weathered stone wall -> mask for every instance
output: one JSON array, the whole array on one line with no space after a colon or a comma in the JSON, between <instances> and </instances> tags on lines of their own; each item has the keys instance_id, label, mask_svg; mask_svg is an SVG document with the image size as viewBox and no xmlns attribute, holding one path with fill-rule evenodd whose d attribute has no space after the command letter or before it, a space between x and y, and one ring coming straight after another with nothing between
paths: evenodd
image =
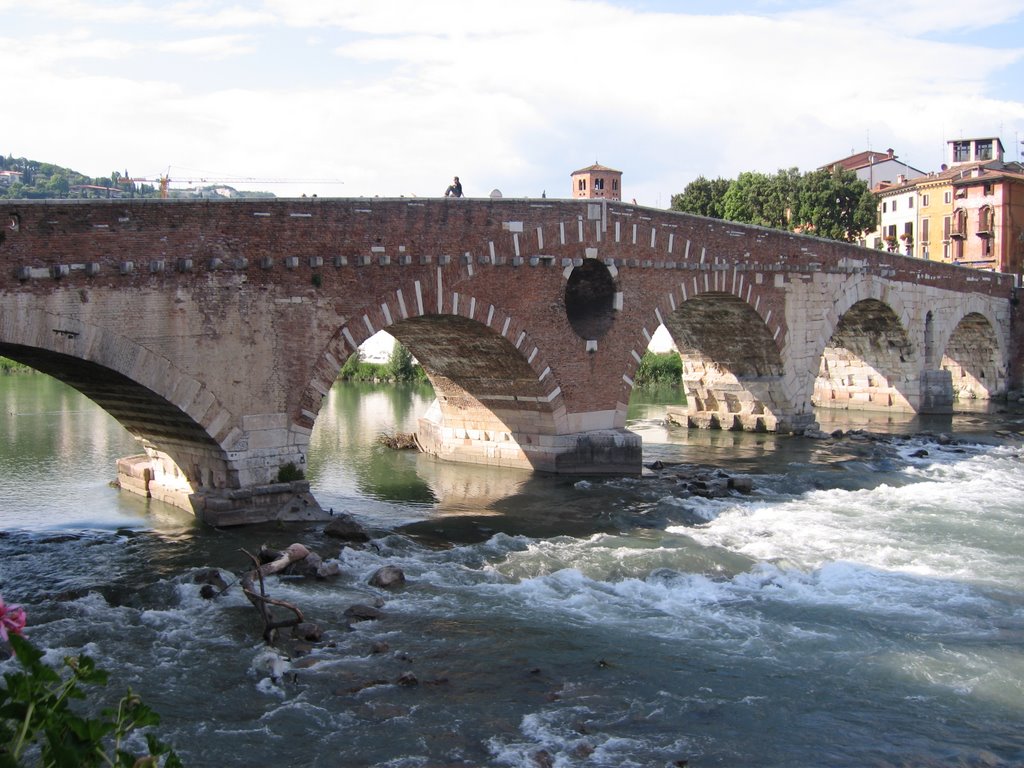
<instances>
[{"instance_id":1,"label":"weathered stone wall","mask_svg":"<svg viewBox=\"0 0 1024 768\"><path fill-rule=\"evenodd\" d=\"M993 364L1004 380L1009 357L1009 278L768 230L605 201L313 199L298 200L8 202L0 248L0 352L67 379L95 398L153 450L171 457L194 490L225 491L273 484L282 464L304 465L312 427L321 403L348 355L377 330L387 329L403 341L431 373L439 395L438 411L421 434L439 456L565 471L590 471L600 464L639 467L639 447L623 430L636 368L657 325L669 327L687 360L695 420L730 428L800 429L813 424L812 400L826 350L842 348L892 372L884 392L917 407L925 366L925 313L931 312L932 366L967 347L949 341L967 314L976 313L992 354L985 361L959 360L967 367ZM891 312L884 342L870 343L871 324L850 325L868 303L874 301ZM576 270L599 263L569 296L578 315L570 322L565 290ZM603 302L591 316L585 309L590 300Z\"/></svg>"}]
</instances>

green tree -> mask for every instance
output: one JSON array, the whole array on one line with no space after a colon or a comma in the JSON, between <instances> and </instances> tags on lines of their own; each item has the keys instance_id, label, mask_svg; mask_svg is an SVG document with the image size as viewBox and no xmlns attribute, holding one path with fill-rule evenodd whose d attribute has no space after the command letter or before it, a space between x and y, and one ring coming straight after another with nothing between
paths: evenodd
<instances>
[{"instance_id":1,"label":"green tree","mask_svg":"<svg viewBox=\"0 0 1024 768\"><path fill-rule=\"evenodd\" d=\"M822 169L806 173L803 178L799 194L799 203L794 216L793 227L803 232L826 238L850 242L854 241L866 231L872 230L876 225L877 205L866 182L858 178L854 172L837 167L837 170Z\"/></svg>"},{"instance_id":2,"label":"green tree","mask_svg":"<svg viewBox=\"0 0 1024 768\"><path fill-rule=\"evenodd\" d=\"M794 204L792 174L788 172L781 171L774 176L757 172L742 172L730 186L724 197L724 219L778 229L788 229L790 212Z\"/></svg>"},{"instance_id":3,"label":"green tree","mask_svg":"<svg viewBox=\"0 0 1024 768\"><path fill-rule=\"evenodd\" d=\"M634 378L635 385L640 388L654 388L662 386L680 387L682 377L682 361L680 355L673 351L658 353L647 350L644 355L639 365Z\"/></svg>"},{"instance_id":4,"label":"green tree","mask_svg":"<svg viewBox=\"0 0 1024 768\"><path fill-rule=\"evenodd\" d=\"M853 172L841 169L812 171L802 174L796 167L780 170L772 175L756 172L743 172L733 181L719 179L712 183L702 177L689 184L684 192L672 197L672 210L716 216L713 204L715 190L725 189L720 199L721 219L784 230L797 231L826 238L852 242L876 226L876 201L865 183L857 178Z\"/></svg>"},{"instance_id":5,"label":"green tree","mask_svg":"<svg viewBox=\"0 0 1024 768\"><path fill-rule=\"evenodd\" d=\"M338 377L342 379L347 380L355 378L362 360L362 351L357 348L346 360L339 372Z\"/></svg>"},{"instance_id":6,"label":"green tree","mask_svg":"<svg viewBox=\"0 0 1024 768\"><path fill-rule=\"evenodd\" d=\"M701 175L685 187L683 192L672 196L670 208L678 211L720 219L724 218L724 197L733 181L721 178L710 180Z\"/></svg>"},{"instance_id":7,"label":"green tree","mask_svg":"<svg viewBox=\"0 0 1024 768\"><path fill-rule=\"evenodd\" d=\"M411 381L416 378L416 372L412 354L400 342L396 341L392 349L388 362L385 367L385 377L391 380L402 382Z\"/></svg>"}]
</instances>

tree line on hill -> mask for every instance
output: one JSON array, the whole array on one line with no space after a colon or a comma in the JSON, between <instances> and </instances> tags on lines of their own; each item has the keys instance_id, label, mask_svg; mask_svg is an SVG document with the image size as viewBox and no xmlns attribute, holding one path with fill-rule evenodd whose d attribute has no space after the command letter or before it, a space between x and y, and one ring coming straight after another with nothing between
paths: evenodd
<instances>
[{"instance_id":1,"label":"tree line on hill","mask_svg":"<svg viewBox=\"0 0 1024 768\"><path fill-rule=\"evenodd\" d=\"M797 168L781 169L775 174L744 172L734 179L699 177L686 186L683 192L672 196L670 208L678 211L849 242L853 242L875 228L877 223L877 203L866 182L858 178L854 172L843 169L820 169L801 174Z\"/></svg>"},{"instance_id":2,"label":"tree line on hill","mask_svg":"<svg viewBox=\"0 0 1024 768\"><path fill-rule=\"evenodd\" d=\"M21 175L17 180L7 180L7 173L0 177L0 199L58 199L126 197L131 198L161 198L161 191L158 184L130 181L128 175L115 171L108 177L89 177L74 170L49 163L39 161L0 155L0 171L12 171ZM223 196L216 193L223 185L210 185L194 190L170 190L169 197ZM231 189L231 197L275 197L271 192L244 192Z\"/></svg>"}]
</instances>

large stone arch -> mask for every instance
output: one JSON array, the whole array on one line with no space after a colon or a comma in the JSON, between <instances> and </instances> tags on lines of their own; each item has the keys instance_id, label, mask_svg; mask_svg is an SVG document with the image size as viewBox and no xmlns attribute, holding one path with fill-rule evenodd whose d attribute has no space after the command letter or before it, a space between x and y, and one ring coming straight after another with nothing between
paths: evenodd
<instances>
[{"instance_id":1,"label":"large stone arch","mask_svg":"<svg viewBox=\"0 0 1024 768\"><path fill-rule=\"evenodd\" d=\"M954 398L961 400L987 400L1006 393L1008 376L1006 351L1000 335L995 331L996 325L988 316L983 306L967 306L955 324L950 323L936 342L936 367L949 372Z\"/></svg>"},{"instance_id":2,"label":"large stone arch","mask_svg":"<svg viewBox=\"0 0 1024 768\"><path fill-rule=\"evenodd\" d=\"M655 317L670 333L683 360L683 384L687 397L686 422L691 427L754 431L790 431L793 405L785 395L785 367L776 340L778 333L772 331L766 318L743 298L724 291L705 291L689 295L680 302L670 295L671 311L655 310Z\"/></svg>"},{"instance_id":3,"label":"large stone arch","mask_svg":"<svg viewBox=\"0 0 1024 768\"><path fill-rule=\"evenodd\" d=\"M0 355L22 362L75 388L116 419L142 445L147 457L132 457L119 462L118 473L125 488L194 511L198 495L235 489L252 483L251 471L230 459L230 447L241 436L234 417L202 383L138 343L109 329L40 309L30 309L11 314L0 310Z\"/></svg>"},{"instance_id":4,"label":"large stone arch","mask_svg":"<svg viewBox=\"0 0 1024 768\"><path fill-rule=\"evenodd\" d=\"M465 462L536 469L553 472L580 471L604 442L595 436L596 443L585 446L576 433L583 431L566 409L561 389L541 350L519 320L502 308L463 292L452 292L440 298L426 294L422 285L415 284L402 287L355 312L332 338L315 369L316 374L303 396L303 416L311 420L347 357L378 331L385 330L407 347L424 368L438 399L420 422L417 438L422 450L438 457ZM594 465L594 471L617 472L625 468L611 462L609 467Z\"/></svg>"},{"instance_id":5,"label":"large stone arch","mask_svg":"<svg viewBox=\"0 0 1024 768\"><path fill-rule=\"evenodd\" d=\"M888 409L916 413L920 402L921 380L921 365L909 332L910 317L899 298L870 281L840 295L826 319L825 329L829 337L819 339L819 367L812 398L814 406L865 410Z\"/></svg>"}]
</instances>

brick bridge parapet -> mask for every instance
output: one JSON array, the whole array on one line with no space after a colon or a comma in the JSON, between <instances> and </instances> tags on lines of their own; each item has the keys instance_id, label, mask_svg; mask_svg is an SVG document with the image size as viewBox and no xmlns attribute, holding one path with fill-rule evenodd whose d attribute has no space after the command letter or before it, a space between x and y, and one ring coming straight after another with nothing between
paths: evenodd
<instances>
[{"instance_id":1,"label":"brick bridge parapet","mask_svg":"<svg viewBox=\"0 0 1024 768\"><path fill-rule=\"evenodd\" d=\"M98 402L143 442L150 460L121 474L217 523L304 513L317 505L302 484L284 482L281 467L304 464L316 413L346 358L376 331L388 330L407 346L428 371L438 399L418 430L422 448L443 458L562 472L638 472L641 441L626 428L626 410L637 367L657 326L668 328L684 359L687 422L694 426L799 431L815 426L813 407L948 409L952 395L984 397L1005 393L1017 354L1010 338L1012 277L959 268L815 238L607 201L305 198L227 201L7 201L0 223L0 352L64 379Z\"/></svg>"}]
</instances>

